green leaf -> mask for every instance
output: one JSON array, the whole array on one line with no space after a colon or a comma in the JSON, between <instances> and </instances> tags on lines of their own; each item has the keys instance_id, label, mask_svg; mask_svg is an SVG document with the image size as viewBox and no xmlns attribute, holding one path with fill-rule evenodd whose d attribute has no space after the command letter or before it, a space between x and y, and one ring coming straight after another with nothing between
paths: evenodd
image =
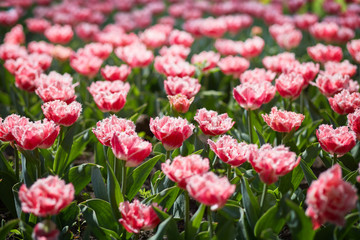
<instances>
[{"instance_id":1,"label":"green leaf","mask_svg":"<svg viewBox=\"0 0 360 240\"><path fill-rule=\"evenodd\" d=\"M257 135L259 140L260 146L264 145L266 142L263 135L258 131L256 127L255 126L255 131Z\"/></svg>"},{"instance_id":2,"label":"green leaf","mask_svg":"<svg viewBox=\"0 0 360 240\"><path fill-rule=\"evenodd\" d=\"M73 167L69 170L68 177L69 181L74 185L76 195L80 193L83 188L90 182L91 178L91 174L92 168L96 167L97 168L101 168L101 166L95 164L89 163L85 163L78 166L74 167Z\"/></svg>"},{"instance_id":3,"label":"green leaf","mask_svg":"<svg viewBox=\"0 0 360 240\"><path fill-rule=\"evenodd\" d=\"M190 221L189 233L188 236L192 239L193 239L200 226L202 220L206 207L204 204L201 204L197 211L195 213L192 217Z\"/></svg>"},{"instance_id":4,"label":"green leaf","mask_svg":"<svg viewBox=\"0 0 360 240\"><path fill-rule=\"evenodd\" d=\"M246 178L243 177L241 183L241 191L243 195L242 199L243 205L245 209L245 213L250 225L254 228L259 218L260 214L260 209L259 204L250 187Z\"/></svg>"},{"instance_id":5,"label":"green leaf","mask_svg":"<svg viewBox=\"0 0 360 240\"><path fill-rule=\"evenodd\" d=\"M317 178L313 172L310 168L304 161L305 160L301 160L300 163L300 165L303 171L308 184L310 186L312 181L317 179Z\"/></svg>"},{"instance_id":6,"label":"green leaf","mask_svg":"<svg viewBox=\"0 0 360 240\"><path fill-rule=\"evenodd\" d=\"M127 177L127 193L126 195L129 200L129 201L133 199L138 192L139 190L142 186L151 172L156 163L162 158L163 158L163 155L158 155L145 162L133 170L131 174Z\"/></svg>"},{"instance_id":7,"label":"green leaf","mask_svg":"<svg viewBox=\"0 0 360 240\"><path fill-rule=\"evenodd\" d=\"M271 207L268 211L263 214L256 224L254 231L254 235L257 237L261 236L263 231L267 231L266 230L271 228L274 233L279 234L286 222L286 218L280 217L278 213L279 209L278 205Z\"/></svg>"},{"instance_id":8,"label":"green leaf","mask_svg":"<svg viewBox=\"0 0 360 240\"><path fill-rule=\"evenodd\" d=\"M120 186L117 180L113 171L108 162L107 163L108 175L107 184L108 196L115 218L119 219L121 216L118 207L119 207L119 203L124 201L123 196L121 192Z\"/></svg>"},{"instance_id":9,"label":"green leaf","mask_svg":"<svg viewBox=\"0 0 360 240\"><path fill-rule=\"evenodd\" d=\"M65 228L63 227L67 226L71 227L75 221L76 221L79 214L80 210L76 202L72 202L72 203L60 212L56 217L56 222L60 229Z\"/></svg>"},{"instance_id":10,"label":"green leaf","mask_svg":"<svg viewBox=\"0 0 360 240\"><path fill-rule=\"evenodd\" d=\"M17 183L16 177L10 172L4 171L0 171L0 187L1 191L0 198L1 202L5 205L6 209L10 211L14 218L18 215L17 214L15 206L14 199L12 191L12 187Z\"/></svg>"},{"instance_id":11,"label":"green leaf","mask_svg":"<svg viewBox=\"0 0 360 240\"><path fill-rule=\"evenodd\" d=\"M109 229L116 232L119 230L119 226L118 221L120 219L116 219L112 213L112 209L110 204L107 202L103 200L99 199L91 199L81 203L80 206L86 206L91 209L95 212L97 222L99 226Z\"/></svg>"},{"instance_id":12,"label":"green leaf","mask_svg":"<svg viewBox=\"0 0 360 240\"><path fill-rule=\"evenodd\" d=\"M220 220L215 230L216 239L221 240L232 240L236 238L236 229L233 220L229 219L225 220L225 219L221 221Z\"/></svg>"},{"instance_id":13,"label":"green leaf","mask_svg":"<svg viewBox=\"0 0 360 240\"><path fill-rule=\"evenodd\" d=\"M100 170L99 168L92 168L91 175L91 180L95 196L95 197L106 201L110 201L108 199L108 195L105 183Z\"/></svg>"},{"instance_id":14,"label":"green leaf","mask_svg":"<svg viewBox=\"0 0 360 240\"><path fill-rule=\"evenodd\" d=\"M292 235L292 239L297 240L301 240L305 239L307 240L311 240L313 239L315 235L315 231L313 230L311 220L305 214L304 210L289 200L285 198L285 203L287 207L287 209L285 210L288 215L288 219L287 224L289 227L291 231Z\"/></svg>"},{"instance_id":15,"label":"green leaf","mask_svg":"<svg viewBox=\"0 0 360 240\"><path fill-rule=\"evenodd\" d=\"M66 166L68 166L68 163L70 159L71 150L73 143L73 139L75 134L76 128L74 124L65 134L65 136L60 145L56 153L54 161L53 169L55 173L61 177L62 177L65 171Z\"/></svg>"},{"instance_id":16,"label":"green leaf","mask_svg":"<svg viewBox=\"0 0 360 240\"><path fill-rule=\"evenodd\" d=\"M13 219L15 220L11 220L7 222L4 226L0 228L0 239L7 239L8 234L11 230L15 228L19 222L21 220L17 219Z\"/></svg>"},{"instance_id":17,"label":"green leaf","mask_svg":"<svg viewBox=\"0 0 360 240\"><path fill-rule=\"evenodd\" d=\"M150 238L149 240L158 240L163 239L165 232L168 238L168 239L177 240L181 240L181 238L177 228L177 225L173 217L162 211L158 208L157 207L153 207L153 208L162 222L158 227L158 229L155 235Z\"/></svg>"},{"instance_id":18,"label":"green leaf","mask_svg":"<svg viewBox=\"0 0 360 240\"><path fill-rule=\"evenodd\" d=\"M75 138L72 145L68 163L66 164L68 165L74 161L77 157L81 155L86 148L86 147L92 139L94 139L95 134L91 134L91 129L88 129L75 136Z\"/></svg>"}]
</instances>

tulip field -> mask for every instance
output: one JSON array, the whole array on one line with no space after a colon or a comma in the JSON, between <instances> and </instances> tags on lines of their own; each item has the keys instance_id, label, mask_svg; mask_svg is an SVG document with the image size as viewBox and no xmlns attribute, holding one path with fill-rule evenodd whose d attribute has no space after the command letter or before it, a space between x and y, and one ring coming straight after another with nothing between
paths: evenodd
<instances>
[{"instance_id":1,"label":"tulip field","mask_svg":"<svg viewBox=\"0 0 360 240\"><path fill-rule=\"evenodd\" d=\"M356 240L360 238L360 84L360 0L61 0L1 0L0 8L0 239L53 240L71 239L230 240L280 239L309 240L315 239Z\"/></svg>"}]
</instances>

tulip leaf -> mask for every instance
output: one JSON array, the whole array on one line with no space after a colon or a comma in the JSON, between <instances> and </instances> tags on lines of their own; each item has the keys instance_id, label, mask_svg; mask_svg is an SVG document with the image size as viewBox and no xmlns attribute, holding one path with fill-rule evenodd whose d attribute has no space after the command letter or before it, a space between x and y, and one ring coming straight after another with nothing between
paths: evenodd
<instances>
[{"instance_id":1,"label":"tulip leaf","mask_svg":"<svg viewBox=\"0 0 360 240\"><path fill-rule=\"evenodd\" d=\"M92 186L94 191L95 197L103 200L108 201L108 194L107 192L105 183L100 170L99 168L92 168L91 174L91 178Z\"/></svg>"},{"instance_id":2,"label":"tulip leaf","mask_svg":"<svg viewBox=\"0 0 360 240\"><path fill-rule=\"evenodd\" d=\"M68 129L63 140L61 142L55 156L53 168L54 172L61 177L62 177L65 171L65 169L68 164L70 158L71 150L73 143L73 139L75 134L76 126L77 125L74 125ZM59 133L62 134L62 132Z\"/></svg>"},{"instance_id":3,"label":"tulip leaf","mask_svg":"<svg viewBox=\"0 0 360 240\"><path fill-rule=\"evenodd\" d=\"M190 224L189 231L188 235L190 239L193 239L200 226L202 220L206 207L204 204L201 204L198 209L192 217L190 221L191 222Z\"/></svg>"},{"instance_id":4,"label":"tulip leaf","mask_svg":"<svg viewBox=\"0 0 360 240\"><path fill-rule=\"evenodd\" d=\"M91 178L91 174L92 168L96 167L97 168L101 168L101 166L94 164L90 163L86 163L78 166L73 167L69 170L68 177L69 181L74 185L76 195L79 194L82 189L90 182Z\"/></svg>"},{"instance_id":5,"label":"tulip leaf","mask_svg":"<svg viewBox=\"0 0 360 240\"><path fill-rule=\"evenodd\" d=\"M10 172L4 171L0 171L0 187L1 191L0 198L1 202L5 205L6 209L9 210L14 217L17 216L16 208L15 207L14 200L12 192L12 188L17 182L16 177Z\"/></svg>"},{"instance_id":6,"label":"tulip leaf","mask_svg":"<svg viewBox=\"0 0 360 240\"><path fill-rule=\"evenodd\" d=\"M8 221L5 225L0 228L0 239L7 239L7 237L10 231L16 226L17 226L20 220L19 219L16 219Z\"/></svg>"},{"instance_id":7,"label":"tulip leaf","mask_svg":"<svg viewBox=\"0 0 360 240\"><path fill-rule=\"evenodd\" d=\"M169 215L158 208L157 207L153 207L153 208L158 216L162 222L158 227L158 229L155 235L150 238L149 240L158 240L162 239L165 234L165 232L168 237L168 239L181 240L180 234L179 234L176 222L175 221L172 216Z\"/></svg>"},{"instance_id":8,"label":"tulip leaf","mask_svg":"<svg viewBox=\"0 0 360 240\"><path fill-rule=\"evenodd\" d=\"M292 233L292 239L296 240L300 240L305 239L310 240L314 238L315 232L312 227L312 224L310 218L308 218L305 214L304 210L295 204L291 201L285 198L285 202L287 206L287 210L284 211L289 214L288 215L288 219L287 224L289 227Z\"/></svg>"},{"instance_id":9,"label":"tulip leaf","mask_svg":"<svg viewBox=\"0 0 360 240\"><path fill-rule=\"evenodd\" d=\"M271 229L275 234L279 234L286 222L286 219L279 216L279 208L277 204L266 211L261 217L256 224L254 231L254 233L255 237L259 238L262 234L262 232L266 231L267 229Z\"/></svg>"},{"instance_id":10,"label":"tulip leaf","mask_svg":"<svg viewBox=\"0 0 360 240\"><path fill-rule=\"evenodd\" d=\"M301 160L300 163L300 165L303 171L308 184L310 186L313 180L316 180L317 178L311 169L304 161L305 160Z\"/></svg>"},{"instance_id":11,"label":"tulip leaf","mask_svg":"<svg viewBox=\"0 0 360 240\"><path fill-rule=\"evenodd\" d=\"M164 155L158 155L143 163L132 171L132 172L127 178L127 193L126 195L129 200L132 200L136 195L148 177L155 165Z\"/></svg>"},{"instance_id":12,"label":"tulip leaf","mask_svg":"<svg viewBox=\"0 0 360 240\"><path fill-rule=\"evenodd\" d=\"M86 147L92 139L93 140L95 135L93 134L91 134L91 129L87 129L83 131L75 136L74 135L74 140L72 145L68 163L66 167L72 163L77 157L81 155L86 148Z\"/></svg>"},{"instance_id":13,"label":"tulip leaf","mask_svg":"<svg viewBox=\"0 0 360 240\"><path fill-rule=\"evenodd\" d=\"M111 205L107 202L103 200L99 199L91 199L81 203L80 206L83 212L85 206L89 208L94 211L98 225L116 232L119 230L119 224L117 223L119 219L116 219L112 213L112 210Z\"/></svg>"},{"instance_id":14,"label":"tulip leaf","mask_svg":"<svg viewBox=\"0 0 360 240\"><path fill-rule=\"evenodd\" d=\"M108 162L107 163L108 176L107 179L107 186L108 196L115 218L118 219L120 218L120 213L118 207L119 207L119 203L124 201L123 196L121 192L120 186L118 181L115 176L114 172L110 166Z\"/></svg>"},{"instance_id":15,"label":"tulip leaf","mask_svg":"<svg viewBox=\"0 0 360 240\"><path fill-rule=\"evenodd\" d=\"M243 195L242 198L243 205L245 209L245 213L250 225L254 228L259 218L260 214L260 209L259 204L250 187L248 182L246 178L243 177L241 183L241 191Z\"/></svg>"},{"instance_id":16,"label":"tulip leaf","mask_svg":"<svg viewBox=\"0 0 360 240\"><path fill-rule=\"evenodd\" d=\"M60 229L65 228L63 227L67 226L71 227L72 225L76 220L79 214L80 210L76 202L72 202L72 203L60 212L56 217L56 222Z\"/></svg>"}]
</instances>

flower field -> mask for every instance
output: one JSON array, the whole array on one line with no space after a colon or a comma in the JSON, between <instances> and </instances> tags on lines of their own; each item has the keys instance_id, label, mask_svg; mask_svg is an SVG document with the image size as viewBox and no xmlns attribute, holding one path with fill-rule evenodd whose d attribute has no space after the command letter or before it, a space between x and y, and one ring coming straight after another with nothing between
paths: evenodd
<instances>
[{"instance_id":1,"label":"flower field","mask_svg":"<svg viewBox=\"0 0 360 240\"><path fill-rule=\"evenodd\" d=\"M183 1L171 0L2 0L0 7L0 239L31 239L40 240L73 239L229 240L236 239L332 239L337 240L360 239L360 207L358 190L360 186L360 90L358 65L360 61L360 2L340 0L234 0L230 1L192 0Z\"/></svg>"}]
</instances>

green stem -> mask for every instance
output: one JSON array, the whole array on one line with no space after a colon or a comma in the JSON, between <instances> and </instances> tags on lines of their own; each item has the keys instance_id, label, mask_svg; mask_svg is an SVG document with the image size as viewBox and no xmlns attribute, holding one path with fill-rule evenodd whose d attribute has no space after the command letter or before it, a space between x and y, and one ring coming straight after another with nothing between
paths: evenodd
<instances>
[{"instance_id":1,"label":"green stem","mask_svg":"<svg viewBox=\"0 0 360 240\"><path fill-rule=\"evenodd\" d=\"M185 198L185 216L184 220L185 224L185 239L189 239L189 235L188 237L189 232L190 220L190 202L189 195L187 191L184 192Z\"/></svg>"},{"instance_id":2,"label":"green stem","mask_svg":"<svg viewBox=\"0 0 360 240\"><path fill-rule=\"evenodd\" d=\"M231 180L231 176L232 172L231 165L228 165L227 170L227 176L229 180L230 182Z\"/></svg>"},{"instance_id":3,"label":"green stem","mask_svg":"<svg viewBox=\"0 0 360 240\"><path fill-rule=\"evenodd\" d=\"M253 128L252 124L251 115L252 111L251 110L247 110L247 118L248 122L249 136L250 143L253 143L253 134L252 130Z\"/></svg>"},{"instance_id":4,"label":"green stem","mask_svg":"<svg viewBox=\"0 0 360 240\"><path fill-rule=\"evenodd\" d=\"M14 154L15 160L14 165L15 163L15 173L18 181L20 180L20 176L19 169L20 163L18 153L17 147L15 145L14 147Z\"/></svg>"},{"instance_id":5,"label":"green stem","mask_svg":"<svg viewBox=\"0 0 360 240\"><path fill-rule=\"evenodd\" d=\"M334 153L332 164L332 166L337 163L337 155L338 154Z\"/></svg>"},{"instance_id":6,"label":"green stem","mask_svg":"<svg viewBox=\"0 0 360 240\"><path fill-rule=\"evenodd\" d=\"M65 127L61 126L60 125L60 130L58 136L57 150L59 150L60 145L62 141L62 136L64 131L63 128Z\"/></svg>"},{"instance_id":7,"label":"green stem","mask_svg":"<svg viewBox=\"0 0 360 240\"><path fill-rule=\"evenodd\" d=\"M171 151L166 151L166 160L170 159L171 161Z\"/></svg>"},{"instance_id":8,"label":"green stem","mask_svg":"<svg viewBox=\"0 0 360 240\"><path fill-rule=\"evenodd\" d=\"M41 162L39 154L39 151L36 147L33 151L34 154L36 159L37 159L37 174L36 178L38 179L41 178L42 175L41 170Z\"/></svg>"},{"instance_id":9,"label":"green stem","mask_svg":"<svg viewBox=\"0 0 360 240\"><path fill-rule=\"evenodd\" d=\"M304 100L305 102L304 95L304 91L305 90L301 91L300 98L300 113L304 114Z\"/></svg>"},{"instance_id":10,"label":"green stem","mask_svg":"<svg viewBox=\"0 0 360 240\"><path fill-rule=\"evenodd\" d=\"M126 194L126 186L127 178L126 174L127 176L127 170L126 163L127 162L123 161L122 168L122 181L121 188L123 196L127 195Z\"/></svg>"},{"instance_id":11,"label":"green stem","mask_svg":"<svg viewBox=\"0 0 360 240\"><path fill-rule=\"evenodd\" d=\"M261 198L260 205L260 212L262 213L264 202L267 191L267 184L264 184Z\"/></svg>"},{"instance_id":12,"label":"green stem","mask_svg":"<svg viewBox=\"0 0 360 240\"><path fill-rule=\"evenodd\" d=\"M208 217L209 227L209 231L210 239L214 238L213 237L213 223L212 216L212 212L210 208L210 206L208 206L207 209Z\"/></svg>"},{"instance_id":13,"label":"green stem","mask_svg":"<svg viewBox=\"0 0 360 240\"><path fill-rule=\"evenodd\" d=\"M114 173L116 178L119 183L122 183L122 169L123 161L115 158L114 160L113 167Z\"/></svg>"}]
</instances>

